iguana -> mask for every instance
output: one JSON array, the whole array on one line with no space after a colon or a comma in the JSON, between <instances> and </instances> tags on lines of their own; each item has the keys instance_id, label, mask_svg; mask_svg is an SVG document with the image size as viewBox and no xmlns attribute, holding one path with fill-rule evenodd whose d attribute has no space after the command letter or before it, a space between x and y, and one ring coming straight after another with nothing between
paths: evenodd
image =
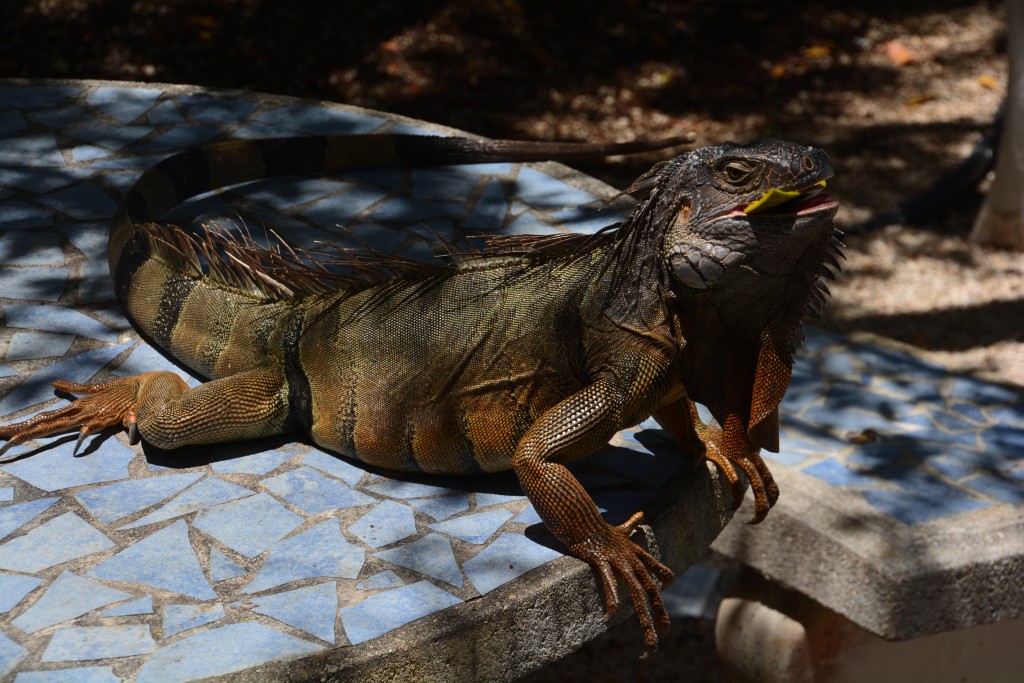
<instances>
[{"instance_id":1,"label":"iguana","mask_svg":"<svg viewBox=\"0 0 1024 683\"><path fill-rule=\"evenodd\" d=\"M0 430L7 445L77 428L83 437L115 425L161 449L248 439L303 429L318 446L397 472L468 474L514 469L525 493L546 525L570 552L595 568L605 596L607 620L620 606L617 581L625 583L637 610L649 654L670 623L659 591L673 579L671 571L629 538L644 518L639 511L618 527L607 523L565 463L601 449L614 433L653 415L688 452L713 460L732 482L736 505L744 493L737 469L750 481L760 522L779 493L757 450L778 448L777 409L790 380L791 357L805 312L823 299L823 283L839 246L831 223L838 205L820 191L833 168L822 150L774 140L702 148L655 165L626 191L641 197L630 217L593 235L491 237L484 248L450 265L419 265L371 252L349 258L357 274L333 279L288 250L262 249L212 234L199 238L153 221L187 197L263 177L392 165L409 166L566 157L573 149L526 143L409 136L370 135L215 143L170 157L143 174L121 203L109 237L109 263L117 298L144 336L211 381L191 389L174 373L159 371L97 384L54 383L58 390L84 398ZM706 405L721 427L700 423L693 401Z\"/></svg>"}]
</instances>

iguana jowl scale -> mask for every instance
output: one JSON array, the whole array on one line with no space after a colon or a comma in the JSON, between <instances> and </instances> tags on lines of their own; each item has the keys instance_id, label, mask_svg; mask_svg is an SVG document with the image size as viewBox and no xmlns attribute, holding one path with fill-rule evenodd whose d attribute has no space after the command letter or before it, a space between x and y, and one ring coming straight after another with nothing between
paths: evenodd
<instances>
[{"instance_id":1,"label":"iguana jowl scale","mask_svg":"<svg viewBox=\"0 0 1024 683\"><path fill-rule=\"evenodd\" d=\"M483 251L446 266L415 266L374 253L350 260L376 277L323 280L323 273L281 253L209 237L198 240L173 227L152 223L179 202L206 191L264 177L385 166L413 166L552 158L627 149L387 135L225 142L170 157L145 173L124 199L111 230L109 255L116 295L142 333L209 381L192 390L174 373L155 372L88 386L56 381L57 389L85 398L0 430L9 444L77 428L83 436L116 425L160 448L233 441L304 429L319 446L392 471L465 474L513 469L542 520L573 554L594 566L601 581L609 615L619 609L618 579L630 590L650 653L670 622L659 594L672 572L628 538L643 519L639 512L621 526L610 526L564 463L600 450L615 432L653 415L689 453L715 461L742 497L738 467L751 482L759 522L779 493L757 450L778 448L777 406L787 388L802 315L823 298L821 281L838 250L832 223L838 205L819 192L832 167L822 150L773 140L700 149L656 165L628 190L643 197L628 220L592 235L492 238ZM721 427L705 426L697 419L693 400L707 405Z\"/></svg>"}]
</instances>

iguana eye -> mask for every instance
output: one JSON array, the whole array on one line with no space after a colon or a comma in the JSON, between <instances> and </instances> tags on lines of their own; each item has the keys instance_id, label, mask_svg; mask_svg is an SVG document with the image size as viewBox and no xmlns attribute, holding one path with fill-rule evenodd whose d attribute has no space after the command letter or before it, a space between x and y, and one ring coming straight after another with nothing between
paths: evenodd
<instances>
[{"instance_id":1,"label":"iguana eye","mask_svg":"<svg viewBox=\"0 0 1024 683\"><path fill-rule=\"evenodd\" d=\"M723 170L729 182L735 184L742 184L748 180L755 169L749 164L739 161L734 161L727 164Z\"/></svg>"}]
</instances>

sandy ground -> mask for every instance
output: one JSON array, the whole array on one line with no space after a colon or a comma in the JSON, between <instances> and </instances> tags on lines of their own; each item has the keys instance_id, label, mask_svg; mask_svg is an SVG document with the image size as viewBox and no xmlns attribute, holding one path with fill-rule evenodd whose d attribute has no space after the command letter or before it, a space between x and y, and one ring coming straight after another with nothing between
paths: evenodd
<instances>
[{"instance_id":1,"label":"sandy ground","mask_svg":"<svg viewBox=\"0 0 1024 683\"><path fill-rule=\"evenodd\" d=\"M986 372L1024 386L1024 255L979 247L966 241L986 184L951 198L924 222L858 233L854 227L870 216L920 192L969 153L988 130L1006 90L1005 27L1001 3L974 0L815 2L769 4L748 0L714 3L635 0L628 2L509 0L344 3L321 0L299 3L230 0L123 3L110 0L27 0L6 8L0 32L0 77L54 77L147 80L240 88L343 102L396 112L494 137L553 139L621 140L696 132L698 145L773 135L825 147L837 168L829 190L843 202L837 222L848 231L847 266L834 288L825 324L840 330L864 330L900 339L954 369ZM709 623L678 622L654 663L635 664L638 637L628 624L539 675L533 683L549 680L717 680ZM658 156L582 166L586 171L622 188Z\"/></svg>"}]
</instances>

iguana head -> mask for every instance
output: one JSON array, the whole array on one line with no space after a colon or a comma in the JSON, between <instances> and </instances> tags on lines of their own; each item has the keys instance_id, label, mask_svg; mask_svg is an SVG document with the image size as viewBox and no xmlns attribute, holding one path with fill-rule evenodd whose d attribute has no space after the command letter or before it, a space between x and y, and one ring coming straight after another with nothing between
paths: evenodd
<instances>
[{"instance_id":1,"label":"iguana head","mask_svg":"<svg viewBox=\"0 0 1024 683\"><path fill-rule=\"evenodd\" d=\"M669 227L664 234L663 253L675 284L681 289L698 292L748 279L752 285L757 276L789 276L808 247L828 237L838 204L823 193L826 180L832 176L832 166L826 154L820 149L774 140L763 140L748 146L728 144L700 149L671 161L660 172L659 192L666 198L673 197L674 220L656 222Z\"/></svg>"}]
</instances>

